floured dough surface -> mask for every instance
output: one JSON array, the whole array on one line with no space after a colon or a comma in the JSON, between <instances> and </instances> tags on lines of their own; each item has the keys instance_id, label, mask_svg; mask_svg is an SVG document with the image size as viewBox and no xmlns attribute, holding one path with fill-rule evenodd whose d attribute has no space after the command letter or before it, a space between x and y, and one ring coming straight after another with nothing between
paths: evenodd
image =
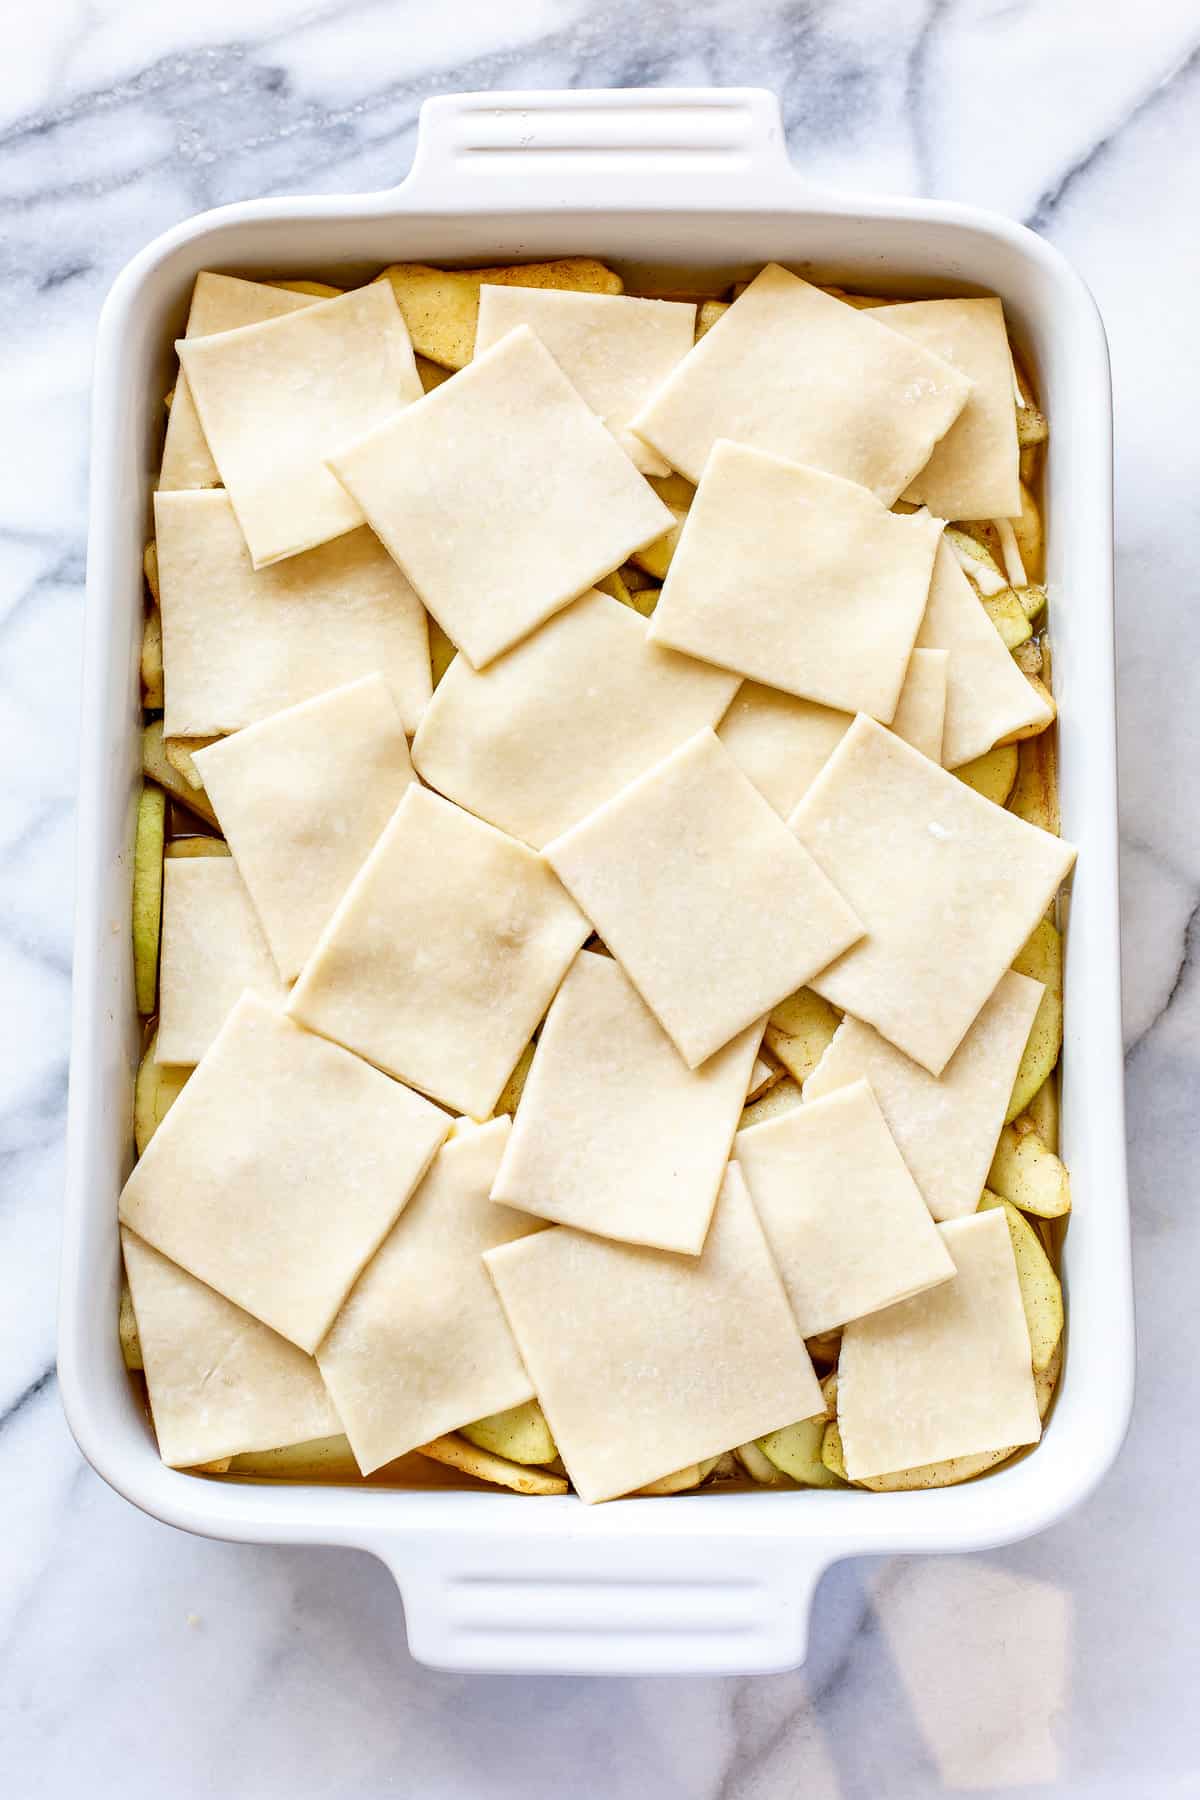
<instances>
[{"instance_id":1,"label":"floured dough surface","mask_svg":"<svg viewBox=\"0 0 1200 1800\"><path fill-rule=\"evenodd\" d=\"M206 336L285 315L316 303L316 297L270 285L206 271L196 276L185 334L189 338ZM209 450L185 373L179 370L167 422L158 488L162 491L219 487L221 476Z\"/></svg>"},{"instance_id":2,"label":"floured dough surface","mask_svg":"<svg viewBox=\"0 0 1200 1800\"><path fill-rule=\"evenodd\" d=\"M169 858L164 862L157 1061L177 1065L195 1065L205 1054L242 992L249 989L280 1008L287 996L246 886L231 856Z\"/></svg>"},{"instance_id":3,"label":"floured dough surface","mask_svg":"<svg viewBox=\"0 0 1200 1800\"><path fill-rule=\"evenodd\" d=\"M377 673L301 703L195 753L196 764L264 930L281 977L288 982L298 974L336 908L414 778L403 723L386 682Z\"/></svg>"},{"instance_id":4,"label":"floured dough surface","mask_svg":"<svg viewBox=\"0 0 1200 1800\"><path fill-rule=\"evenodd\" d=\"M864 487L723 439L713 447L649 626L651 639L829 707L871 713L887 723L894 714L926 603L941 524L927 513L904 516L891 513Z\"/></svg>"},{"instance_id":5,"label":"floured dough surface","mask_svg":"<svg viewBox=\"0 0 1200 1800\"><path fill-rule=\"evenodd\" d=\"M216 336L184 339L177 346L211 452L229 493L255 569L309 549L364 524L364 514L326 465L326 460L423 394L408 334L389 283L374 282L344 296Z\"/></svg>"},{"instance_id":6,"label":"floured dough surface","mask_svg":"<svg viewBox=\"0 0 1200 1800\"><path fill-rule=\"evenodd\" d=\"M919 648L940 648L949 653L942 759L945 768L954 769L984 753L1002 739L1030 724L1049 724L1052 712L1018 667L949 547L943 542L936 557L927 608L917 640Z\"/></svg>"},{"instance_id":7,"label":"floured dough surface","mask_svg":"<svg viewBox=\"0 0 1200 1800\"><path fill-rule=\"evenodd\" d=\"M704 730L547 848L549 860L691 1068L697 1066L808 980L862 934L859 919L710 730Z\"/></svg>"},{"instance_id":8,"label":"floured dough surface","mask_svg":"<svg viewBox=\"0 0 1200 1800\"><path fill-rule=\"evenodd\" d=\"M754 682L743 683L717 727L718 736L748 777L781 816L788 818L853 721L851 715Z\"/></svg>"},{"instance_id":9,"label":"floured dough surface","mask_svg":"<svg viewBox=\"0 0 1200 1800\"><path fill-rule=\"evenodd\" d=\"M737 1168L730 1164L701 1256L690 1259L557 1227L491 1252L486 1259L544 1412L577 1492L588 1503L615 1497L765 1432L823 1410L820 1390L756 1213Z\"/></svg>"},{"instance_id":10,"label":"floured dough surface","mask_svg":"<svg viewBox=\"0 0 1200 1800\"><path fill-rule=\"evenodd\" d=\"M165 678L164 730L168 736L205 736L232 732L333 687L377 671L387 679L408 732L414 732L432 692L427 616L412 586L366 526L256 573L226 492L156 494L155 511Z\"/></svg>"},{"instance_id":11,"label":"floured dough surface","mask_svg":"<svg viewBox=\"0 0 1200 1800\"><path fill-rule=\"evenodd\" d=\"M589 929L585 919L543 859L525 846L413 783L340 905L293 991L288 1010L300 1023L348 1047L448 1106L476 1118L487 1117Z\"/></svg>"},{"instance_id":12,"label":"floured dough surface","mask_svg":"<svg viewBox=\"0 0 1200 1800\"><path fill-rule=\"evenodd\" d=\"M940 763L944 729L949 657L946 651L922 649L913 651L890 729L935 763Z\"/></svg>"},{"instance_id":13,"label":"floured dough surface","mask_svg":"<svg viewBox=\"0 0 1200 1800\"><path fill-rule=\"evenodd\" d=\"M335 1046L301 1030L252 994L245 994L164 1119L125 1184L120 1205L121 1220L159 1251L304 1350L315 1351L353 1283L402 1209L450 1127L449 1117L424 1099Z\"/></svg>"},{"instance_id":14,"label":"floured dough surface","mask_svg":"<svg viewBox=\"0 0 1200 1800\"><path fill-rule=\"evenodd\" d=\"M1011 1243L1001 1208L937 1227L955 1265L955 1278L900 1304L851 1323L844 1332L839 1362L838 1417L848 1477L862 1479L958 1457L1038 1442L1041 1432L1028 1335Z\"/></svg>"},{"instance_id":15,"label":"floured dough surface","mask_svg":"<svg viewBox=\"0 0 1200 1800\"><path fill-rule=\"evenodd\" d=\"M694 1255L701 1250L750 1081L762 1029L756 1023L696 1069L689 1069L614 958L582 951L571 967L544 1023L492 1197L546 1219L621 1240Z\"/></svg>"},{"instance_id":16,"label":"floured dough surface","mask_svg":"<svg viewBox=\"0 0 1200 1800\"><path fill-rule=\"evenodd\" d=\"M809 1339L953 1277L953 1266L867 1082L859 1081L821 1101L797 1107L739 1132L734 1151L781 1272L801 1334Z\"/></svg>"},{"instance_id":17,"label":"floured dough surface","mask_svg":"<svg viewBox=\"0 0 1200 1800\"><path fill-rule=\"evenodd\" d=\"M121 1236L156 1434L162 1459L172 1467L191 1467L248 1451L265 1450L335 1434L342 1426L315 1362L297 1347L199 1281L126 1229Z\"/></svg>"},{"instance_id":18,"label":"floured dough surface","mask_svg":"<svg viewBox=\"0 0 1200 1800\"><path fill-rule=\"evenodd\" d=\"M629 429L629 423L693 346L696 309L695 304L615 295L484 284L480 288L475 353L479 355L522 324L533 330L580 394L644 474L667 475L670 466Z\"/></svg>"},{"instance_id":19,"label":"floured dough surface","mask_svg":"<svg viewBox=\"0 0 1200 1800\"><path fill-rule=\"evenodd\" d=\"M509 1134L510 1120L501 1118L448 1139L398 1221L364 1271L319 1351L318 1362L336 1402L360 1470L365 1474L448 1431L529 1400L534 1393L482 1258L486 1251L539 1229L538 1221L490 1202L488 1194Z\"/></svg>"},{"instance_id":20,"label":"floured dough surface","mask_svg":"<svg viewBox=\"0 0 1200 1800\"><path fill-rule=\"evenodd\" d=\"M942 359L773 263L761 272L699 342L633 422L635 430L676 469L698 484L714 442L725 437L862 484L888 507L903 492L960 413L971 390L967 379Z\"/></svg>"},{"instance_id":21,"label":"floured dough surface","mask_svg":"<svg viewBox=\"0 0 1200 1800\"><path fill-rule=\"evenodd\" d=\"M330 465L409 578L442 629L476 667L482 667L671 526L674 517L631 463L534 333L522 325L445 384L333 458Z\"/></svg>"},{"instance_id":22,"label":"floured dough surface","mask_svg":"<svg viewBox=\"0 0 1200 1800\"><path fill-rule=\"evenodd\" d=\"M994 297L938 299L892 305L882 310L878 322L950 363L970 379L973 386L962 411L906 491L905 499L927 505L936 515L955 520L1009 517L1020 514L1019 455L1013 385L1013 363L1000 299Z\"/></svg>"},{"instance_id":23,"label":"floured dough surface","mask_svg":"<svg viewBox=\"0 0 1200 1800\"><path fill-rule=\"evenodd\" d=\"M700 728L716 724L734 692L738 677L648 642L645 622L627 606L592 590L546 622L538 631L478 672L465 657L456 658L442 680L413 742L413 762L424 780L451 799L514 836L538 846L569 828Z\"/></svg>"},{"instance_id":24,"label":"floured dough surface","mask_svg":"<svg viewBox=\"0 0 1200 1800\"><path fill-rule=\"evenodd\" d=\"M983 798L867 717L859 715L790 821L797 836L861 918L867 935L837 961L811 977L810 985L828 1001L871 1025L932 1074L939 1075L1073 865L1075 849Z\"/></svg>"},{"instance_id":25,"label":"floured dough surface","mask_svg":"<svg viewBox=\"0 0 1200 1800\"><path fill-rule=\"evenodd\" d=\"M942 1221L974 1213L984 1188L1018 1070L1043 990L1042 984L1010 970L1003 975L938 1079L932 1076L859 1019L845 1018L804 1087L804 1100L817 1100L860 1080L869 1080L897 1145L935 1220Z\"/></svg>"}]
</instances>

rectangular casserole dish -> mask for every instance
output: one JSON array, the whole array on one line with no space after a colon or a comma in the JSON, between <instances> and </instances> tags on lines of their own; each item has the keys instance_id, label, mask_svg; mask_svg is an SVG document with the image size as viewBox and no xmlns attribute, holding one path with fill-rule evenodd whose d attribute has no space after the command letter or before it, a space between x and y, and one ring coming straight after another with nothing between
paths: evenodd
<instances>
[{"instance_id":1,"label":"rectangular casserole dish","mask_svg":"<svg viewBox=\"0 0 1200 1800\"><path fill-rule=\"evenodd\" d=\"M788 162L777 101L765 91L728 89L469 94L425 103L412 172L400 188L372 195L268 200L224 207L166 232L125 267L102 310L96 351L79 824L79 882L59 1363L64 1408L83 1454L113 1487L160 1520L226 1540L350 1545L379 1555L401 1587L412 1654L432 1666L477 1670L698 1673L785 1669L803 1661L812 1593L824 1569L846 1555L978 1549L1021 1538L1057 1520L1091 1490L1118 1453L1131 1407L1134 1357L1122 1097L1112 591L1111 404L1105 335L1088 290L1056 251L1020 225L958 205L887 198L850 199L809 187ZM891 293L998 291L1052 424L1046 495L1049 615L1058 703L1063 832L1079 846L1067 931L1063 1144L1077 1202L1064 1249L1071 1340L1059 1396L1043 1445L981 1481L934 1492L721 1492L601 1505L491 1493L239 1483L198 1478L163 1466L122 1364L116 1329L119 1258L116 1199L131 1160L131 1094L140 1036L133 996L129 925L133 822L140 772L141 549L148 532L172 339L182 330L193 277L201 268L355 282L395 259L482 264L580 254L672 271L708 292L774 258L823 279Z\"/></svg>"}]
</instances>

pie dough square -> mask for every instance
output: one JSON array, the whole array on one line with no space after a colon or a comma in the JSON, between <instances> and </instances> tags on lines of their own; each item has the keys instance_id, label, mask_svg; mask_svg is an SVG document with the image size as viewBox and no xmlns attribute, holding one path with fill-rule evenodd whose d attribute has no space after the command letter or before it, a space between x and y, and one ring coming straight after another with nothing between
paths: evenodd
<instances>
[{"instance_id":1,"label":"pie dough square","mask_svg":"<svg viewBox=\"0 0 1200 1800\"><path fill-rule=\"evenodd\" d=\"M427 613L409 583L371 531L364 526L326 544L255 573L227 492L156 493L155 510L165 689L164 732L169 736L213 736L235 731L319 693L377 671L388 681L408 733L414 732L432 692Z\"/></svg>"},{"instance_id":2,"label":"pie dough square","mask_svg":"<svg viewBox=\"0 0 1200 1800\"><path fill-rule=\"evenodd\" d=\"M724 439L713 447L648 628L650 639L826 706L892 720L923 616L942 524L927 513L894 515L862 486Z\"/></svg>"},{"instance_id":3,"label":"pie dough square","mask_svg":"<svg viewBox=\"0 0 1200 1800\"><path fill-rule=\"evenodd\" d=\"M710 730L699 733L548 847L544 853L687 1062L694 1069L827 965L863 933L861 921Z\"/></svg>"},{"instance_id":4,"label":"pie dough square","mask_svg":"<svg viewBox=\"0 0 1200 1800\"><path fill-rule=\"evenodd\" d=\"M629 1493L664 1475L824 1409L820 1390L757 1215L737 1168L730 1164L701 1256L684 1258L559 1227L492 1251L485 1258L564 1463L581 1498L590 1503Z\"/></svg>"},{"instance_id":5,"label":"pie dough square","mask_svg":"<svg viewBox=\"0 0 1200 1800\"><path fill-rule=\"evenodd\" d=\"M940 1074L1074 863L1074 848L990 802L864 715L859 715L791 819L795 834L862 919L866 936L835 963L814 975L808 983L826 1000L865 1021L935 1076Z\"/></svg>"},{"instance_id":6,"label":"pie dough square","mask_svg":"<svg viewBox=\"0 0 1200 1800\"><path fill-rule=\"evenodd\" d=\"M200 1062L243 991L249 989L279 1008L287 996L246 886L232 857L167 858L164 863L158 1021L156 1060L186 1067Z\"/></svg>"},{"instance_id":7,"label":"pie dough square","mask_svg":"<svg viewBox=\"0 0 1200 1800\"><path fill-rule=\"evenodd\" d=\"M965 407L906 490L905 499L924 504L944 518L958 520L1016 516L1020 513L1019 455L1011 353L1001 300L991 297L939 299L892 305L882 310L878 321L957 368L973 382Z\"/></svg>"},{"instance_id":8,"label":"pie dough square","mask_svg":"<svg viewBox=\"0 0 1200 1800\"><path fill-rule=\"evenodd\" d=\"M162 1460L172 1467L190 1467L246 1452L269 1449L339 1433L342 1426L315 1362L297 1347L199 1281L126 1229L121 1236L156 1435Z\"/></svg>"},{"instance_id":9,"label":"pie dough square","mask_svg":"<svg viewBox=\"0 0 1200 1800\"><path fill-rule=\"evenodd\" d=\"M637 297L482 284L474 354L481 354L522 324L533 330L579 393L645 475L665 476L670 466L629 429L629 423L693 347L696 310L695 304Z\"/></svg>"},{"instance_id":10,"label":"pie dough square","mask_svg":"<svg viewBox=\"0 0 1200 1800\"><path fill-rule=\"evenodd\" d=\"M750 780L782 817L788 818L853 721L851 715L748 680L741 686L717 728L717 735Z\"/></svg>"},{"instance_id":11,"label":"pie dough square","mask_svg":"<svg viewBox=\"0 0 1200 1800\"><path fill-rule=\"evenodd\" d=\"M759 1020L695 1070L688 1068L613 957L582 951L571 967L545 1019L493 1191L493 1198L547 1219L611 1238L694 1255L701 1251L749 1085L762 1030Z\"/></svg>"},{"instance_id":12,"label":"pie dough square","mask_svg":"<svg viewBox=\"0 0 1200 1800\"><path fill-rule=\"evenodd\" d=\"M485 1251L541 1229L537 1220L489 1202L488 1194L510 1131L510 1119L503 1117L449 1138L392 1230L359 1279L319 1351L318 1360L363 1475L439 1436L533 1398L533 1390L482 1258Z\"/></svg>"},{"instance_id":13,"label":"pie dough square","mask_svg":"<svg viewBox=\"0 0 1200 1800\"><path fill-rule=\"evenodd\" d=\"M414 777L402 720L383 676L374 674L291 707L193 754L196 766L257 912L281 977L290 982L299 972Z\"/></svg>"},{"instance_id":14,"label":"pie dough square","mask_svg":"<svg viewBox=\"0 0 1200 1800\"><path fill-rule=\"evenodd\" d=\"M537 847L572 826L700 728L715 725L736 690L737 676L648 642L644 620L618 601L592 590L546 622L543 627L480 671L457 656L441 682L413 743L413 763L426 782L485 820Z\"/></svg>"},{"instance_id":15,"label":"pie dough square","mask_svg":"<svg viewBox=\"0 0 1200 1800\"><path fill-rule=\"evenodd\" d=\"M1043 990L1042 984L1010 970L1004 974L937 1079L859 1019L845 1017L804 1086L804 1101L819 1099L863 1078L869 1081L897 1145L934 1219L940 1222L974 1213L984 1188L1023 1053Z\"/></svg>"},{"instance_id":16,"label":"pie dough square","mask_svg":"<svg viewBox=\"0 0 1200 1800\"><path fill-rule=\"evenodd\" d=\"M734 1151L781 1273L801 1334L808 1339L905 1299L953 1276L954 1266L865 1079L820 1100L790 1110L738 1133Z\"/></svg>"},{"instance_id":17,"label":"pie dough square","mask_svg":"<svg viewBox=\"0 0 1200 1800\"><path fill-rule=\"evenodd\" d=\"M215 336L182 340L177 347L210 448L238 518L255 570L314 547L364 524L363 512L326 466L327 459L423 395L408 333L390 284L375 282L337 298Z\"/></svg>"},{"instance_id":18,"label":"pie dough square","mask_svg":"<svg viewBox=\"0 0 1200 1800\"><path fill-rule=\"evenodd\" d=\"M1052 711L1019 669L950 548L942 542L936 557L926 613L917 640L919 648L941 648L949 653L942 759L945 768L955 769L981 755L1006 736L1029 725L1050 723Z\"/></svg>"},{"instance_id":19,"label":"pie dough square","mask_svg":"<svg viewBox=\"0 0 1200 1800\"><path fill-rule=\"evenodd\" d=\"M448 1115L359 1059L304 1031L252 994L244 994L130 1174L120 1201L120 1220L162 1253L309 1354L315 1350L359 1274L400 1213L451 1126Z\"/></svg>"},{"instance_id":20,"label":"pie dough square","mask_svg":"<svg viewBox=\"0 0 1200 1800\"><path fill-rule=\"evenodd\" d=\"M624 454L533 332L521 326L414 407L331 458L330 466L405 572L444 632L476 667L482 667L671 526L675 518Z\"/></svg>"},{"instance_id":21,"label":"pie dough square","mask_svg":"<svg viewBox=\"0 0 1200 1800\"><path fill-rule=\"evenodd\" d=\"M902 493L961 412L971 390L968 379L932 353L880 325L877 316L855 310L774 263L764 269L697 344L632 423L634 430L690 480L698 484L715 441L727 438L857 482L888 506Z\"/></svg>"},{"instance_id":22,"label":"pie dough square","mask_svg":"<svg viewBox=\"0 0 1200 1800\"><path fill-rule=\"evenodd\" d=\"M345 896L293 991L288 1010L300 1023L335 1040L458 1112L485 1119L588 932L588 923L539 854L414 783Z\"/></svg>"},{"instance_id":23,"label":"pie dough square","mask_svg":"<svg viewBox=\"0 0 1200 1800\"><path fill-rule=\"evenodd\" d=\"M947 690L949 655L945 651L919 649L913 651L890 729L935 763L941 762Z\"/></svg>"},{"instance_id":24,"label":"pie dough square","mask_svg":"<svg viewBox=\"0 0 1200 1800\"><path fill-rule=\"evenodd\" d=\"M1038 1442L1041 1432L1028 1335L1011 1242L1001 1208L938 1226L955 1266L955 1278L909 1300L851 1323L844 1332L839 1362L838 1417L848 1477L861 1480L952 1458Z\"/></svg>"},{"instance_id":25,"label":"pie dough square","mask_svg":"<svg viewBox=\"0 0 1200 1800\"><path fill-rule=\"evenodd\" d=\"M196 276L185 332L187 338L206 336L285 315L317 303L316 297L273 286L205 271ZM168 416L158 488L163 491L220 487L221 477L209 449L185 373L179 369Z\"/></svg>"}]
</instances>

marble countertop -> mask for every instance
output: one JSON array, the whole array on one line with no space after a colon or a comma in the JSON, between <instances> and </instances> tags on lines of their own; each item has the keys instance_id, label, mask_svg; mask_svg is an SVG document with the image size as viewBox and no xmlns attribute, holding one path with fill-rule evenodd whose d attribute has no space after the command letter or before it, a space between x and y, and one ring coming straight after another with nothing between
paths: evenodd
<instances>
[{"instance_id":1,"label":"marble countertop","mask_svg":"<svg viewBox=\"0 0 1200 1800\"><path fill-rule=\"evenodd\" d=\"M546 1797L565 1790L611 1800L891 1799L954 1792L1158 1797L1200 1793L1194 1697L1200 1642L1193 1550L1200 1385L1195 1301L1200 983L1195 947L1200 875L1196 796L1200 660L1194 546L1200 473L1200 367L1193 319L1200 280L1200 25L1190 0L1083 9L1055 0L691 0L465 0L435 9L412 0L225 0L180 8L139 0L46 0L7 19L0 71L0 371L0 739L6 748L0 802L0 1254L7 1300L0 1312L0 1731L9 1794L159 1796ZM68 1045L78 664L84 566L89 365L95 314L114 273L150 236L203 207L255 194L389 186L408 167L420 99L464 88L704 83L769 84L782 95L793 155L824 182L968 199L1033 222L1073 257L1098 296L1111 335L1116 389L1127 1070L1142 1351L1138 1412L1120 1465L1081 1512L1036 1540L989 1556L841 1564L819 1589L807 1669L780 1677L673 1681L485 1678L431 1674L409 1659L396 1591L381 1566L358 1554L235 1547L185 1537L139 1516L83 1465L61 1418L53 1373L56 1264Z\"/></svg>"}]
</instances>

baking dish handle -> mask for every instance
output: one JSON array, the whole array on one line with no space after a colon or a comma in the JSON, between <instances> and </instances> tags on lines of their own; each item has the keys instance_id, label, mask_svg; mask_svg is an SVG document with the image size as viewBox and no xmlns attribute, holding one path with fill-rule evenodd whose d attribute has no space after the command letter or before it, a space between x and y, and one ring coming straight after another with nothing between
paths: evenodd
<instances>
[{"instance_id":1,"label":"baking dish handle","mask_svg":"<svg viewBox=\"0 0 1200 1800\"><path fill-rule=\"evenodd\" d=\"M370 1546L394 1574L404 1600L409 1647L416 1661L437 1668L470 1672L568 1673L594 1675L751 1673L793 1669L805 1660L812 1600L818 1581L833 1559L827 1549L742 1536L671 1533L670 1554L659 1532L636 1540L617 1532L593 1538L581 1559L577 1540L556 1543L533 1532L512 1538L407 1535ZM520 1502L529 1511L556 1502ZM615 1504L660 1505L646 1501Z\"/></svg>"},{"instance_id":2,"label":"baking dish handle","mask_svg":"<svg viewBox=\"0 0 1200 1800\"><path fill-rule=\"evenodd\" d=\"M578 213L600 208L639 207L709 210L722 205L766 204L782 188L793 198L801 179L789 160L778 98L766 89L744 88L650 89L496 92L442 96L422 103L413 167L400 192L413 205L474 211L536 206L543 188L549 205ZM816 192L804 183L810 200Z\"/></svg>"}]
</instances>

